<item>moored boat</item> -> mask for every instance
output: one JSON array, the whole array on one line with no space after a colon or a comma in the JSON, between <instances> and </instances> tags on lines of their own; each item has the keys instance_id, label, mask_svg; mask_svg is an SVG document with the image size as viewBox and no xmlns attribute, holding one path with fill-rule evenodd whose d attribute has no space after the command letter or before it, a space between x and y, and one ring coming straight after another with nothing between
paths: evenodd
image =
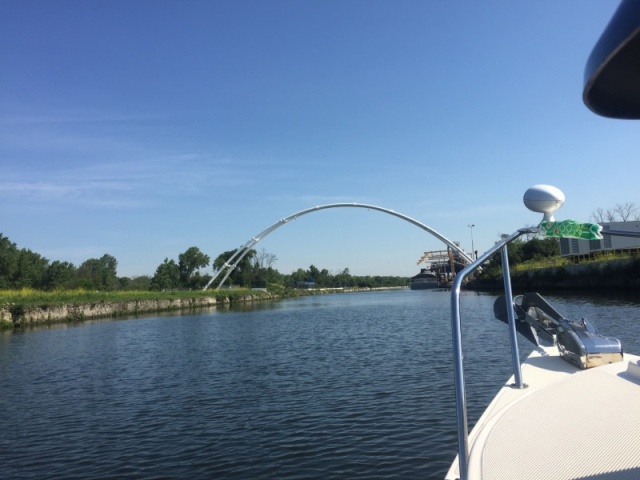
<instances>
[{"instance_id":1,"label":"moored boat","mask_svg":"<svg viewBox=\"0 0 640 480\"><path fill-rule=\"evenodd\" d=\"M413 290L433 289L441 287L437 274L427 269L422 268L420 273L410 278L410 289Z\"/></svg>"}]
</instances>

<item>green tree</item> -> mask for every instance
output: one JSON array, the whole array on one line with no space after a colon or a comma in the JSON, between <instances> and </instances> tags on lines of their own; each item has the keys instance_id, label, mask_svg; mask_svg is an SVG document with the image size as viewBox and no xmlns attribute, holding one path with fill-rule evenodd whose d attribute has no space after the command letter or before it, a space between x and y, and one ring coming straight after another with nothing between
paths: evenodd
<instances>
[{"instance_id":1,"label":"green tree","mask_svg":"<svg viewBox=\"0 0 640 480\"><path fill-rule=\"evenodd\" d=\"M286 286L292 288L296 288L304 284L307 279L308 275L306 271L300 268L289 275L287 280L285 283Z\"/></svg>"},{"instance_id":2,"label":"green tree","mask_svg":"<svg viewBox=\"0 0 640 480\"><path fill-rule=\"evenodd\" d=\"M265 277L266 279L267 285L269 284L284 285L284 276L278 270L271 267L268 267L266 271Z\"/></svg>"},{"instance_id":3,"label":"green tree","mask_svg":"<svg viewBox=\"0 0 640 480\"><path fill-rule=\"evenodd\" d=\"M117 268L117 262L116 258L110 255L106 254L99 259L101 267L100 272L101 288L107 290L116 289L118 285Z\"/></svg>"},{"instance_id":4,"label":"green tree","mask_svg":"<svg viewBox=\"0 0 640 480\"><path fill-rule=\"evenodd\" d=\"M16 244L12 242L6 237L0 234L0 289L7 289L12 288L12 279L17 269L18 251Z\"/></svg>"},{"instance_id":5,"label":"green tree","mask_svg":"<svg viewBox=\"0 0 640 480\"><path fill-rule=\"evenodd\" d=\"M22 249L18 252L16 268L13 274L11 281L11 288L17 289L30 287L31 288L42 288L43 282L48 264L48 260L40 255L28 249Z\"/></svg>"},{"instance_id":6,"label":"green tree","mask_svg":"<svg viewBox=\"0 0 640 480\"><path fill-rule=\"evenodd\" d=\"M115 289L119 286L117 275L117 260L109 254L105 254L101 258L97 259L92 258L87 260L81 264L77 271L77 286L88 289L97 290L111 290Z\"/></svg>"},{"instance_id":7,"label":"green tree","mask_svg":"<svg viewBox=\"0 0 640 480\"><path fill-rule=\"evenodd\" d=\"M196 246L188 248L184 253L179 255L179 263L180 279L183 286L187 288L200 285L202 278L198 273L198 277L194 283L194 275L200 268L204 268L208 266L210 262L210 257L202 252ZM192 283L196 284L198 285L192 285Z\"/></svg>"},{"instance_id":8,"label":"green tree","mask_svg":"<svg viewBox=\"0 0 640 480\"><path fill-rule=\"evenodd\" d=\"M151 282L151 277L147 275L143 275L141 276L137 276L131 277L129 282L127 284L127 289L131 290L142 291L149 290Z\"/></svg>"},{"instance_id":9,"label":"green tree","mask_svg":"<svg viewBox=\"0 0 640 480\"><path fill-rule=\"evenodd\" d=\"M164 262L158 266L154 275L151 280L150 285L150 289L161 291L178 288L180 285L180 281L181 275L179 267L174 260L170 260L165 258Z\"/></svg>"},{"instance_id":10,"label":"green tree","mask_svg":"<svg viewBox=\"0 0 640 480\"><path fill-rule=\"evenodd\" d=\"M322 288L327 288L332 286L332 277L327 269L323 269L318 272L318 273L315 281L318 286Z\"/></svg>"},{"instance_id":11,"label":"green tree","mask_svg":"<svg viewBox=\"0 0 640 480\"><path fill-rule=\"evenodd\" d=\"M194 289L201 289L208 283L211 278L211 275L205 274L204 275L197 271L192 276L189 281L189 288Z\"/></svg>"},{"instance_id":12,"label":"green tree","mask_svg":"<svg viewBox=\"0 0 640 480\"><path fill-rule=\"evenodd\" d=\"M254 262L253 260L257 253L256 250L251 249L238 264L236 268L230 273L229 280L232 285L250 286L254 276ZM235 254L236 250L230 250L222 253L215 259L213 265L216 270L222 269L228 262L231 257Z\"/></svg>"},{"instance_id":13,"label":"green tree","mask_svg":"<svg viewBox=\"0 0 640 480\"><path fill-rule=\"evenodd\" d=\"M317 283L317 281L320 275L320 271L316 266L312 264L310 266L307 271L307 281L311 281L315 283Z\"/></svg>"},{"instance_id":14,"label":"green tree","mask_svg":"<svg viewBox=\"0 0 640 480\"><path fill-rule=\"evenodd\" d=\"M253 257L253 277L251 283L251 287L266 287L270 283L276 283L278 280L278 275L277 270L273 269L272 266L277 259L276 255L269 253L264 249L263 249Z\"/></svg>"},{"instance_id":15,"label":"green tree","mask_svg":"<svg viewBox=\"0 0 640 480\"><path fill-rule=\"evenodd\" d=\"M522 252L524 261L541 259L560 255L560 249L558 240L555 238L543 238L545 239L534 238L522 244Z\"/></svg>"},{"instance_id":16,"label":"green tree","mask_svg":"<svg viewBox=\"0 0 640 480\"><path fill-rule=\"evenodd\" d=\"M524 261L523 247L524 243L519 237L508 245L508 257L509 265L513 266ZM490 268L494 269L497 268L501 268L502 264L501 259L501 255L496 254L490 257L489 264ZM502 238L506 237L506 235L502 234L501 237Z\"/></svg>"},{"instance_id":17,"label":"green tree","mask_svg":"<svg viewBox=\"0 0 640 480\"><path fill-rule=\"evenodd\" d=\"M66 288L70 286L76 273L76 269L74 265L68 262L63 262L55 260L49 265L45 273L42 287L46 290L52 290L62 288Z\"/></svg>"},{"instance_id":18,"label":"green tree","mask_svg":"<svg viewBox=\"0 0 640 480\"><path fill-rule=\"evenodd\" d=\"M89 290L98 290L99 286L98 275L99 263L98 259L88 259L79 266L76 272L76 277L74 283L75 287L83 288Z\"/></svg>"},{"instance_id":19,"label":"green tree","mask_svg":"<svg viewBox=\"0 0 640 480\"><path fill-rule=\"evenodd\" d=\"M336 287L351 287L355 286L355 281L350 273L349 268L345 268L342 272L335 276L335 281L334 283Z\"/></svg>"},{"instance_id":20,"label":"green tree","mask_svg":"<svg viewBox=\"0 0 640 480\"><path fill-rule=\"evenodd\" d=\"M508 259L510 267L531 260L543 260L541 259L556 257L560 255L560 249L558 239L554 238L533 238L525 242L519 238L508 245ZM491 278L501 275L502 267L501 255L494 255L490 258L488 267L480 274L482 277Z\"/></svg>"}]
</instances>

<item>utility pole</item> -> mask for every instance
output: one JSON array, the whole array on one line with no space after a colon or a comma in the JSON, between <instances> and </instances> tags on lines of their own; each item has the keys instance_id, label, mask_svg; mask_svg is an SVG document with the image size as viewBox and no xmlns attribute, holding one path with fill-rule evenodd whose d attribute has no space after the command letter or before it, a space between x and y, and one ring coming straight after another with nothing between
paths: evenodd
<instances>
[{"instance_id":1,"label":"utility pole","mask_svg":"<svg viewBox=\"0 0 640 480\"><path fill-rule=\"evenodd\" d=\"M473 229L475 226L475 224L471 224L467 226L470 228L471 236L472 251L471 252L471 258L474 259L476 258L474 244L473 233Z\"/></svg>"}]
</instances>

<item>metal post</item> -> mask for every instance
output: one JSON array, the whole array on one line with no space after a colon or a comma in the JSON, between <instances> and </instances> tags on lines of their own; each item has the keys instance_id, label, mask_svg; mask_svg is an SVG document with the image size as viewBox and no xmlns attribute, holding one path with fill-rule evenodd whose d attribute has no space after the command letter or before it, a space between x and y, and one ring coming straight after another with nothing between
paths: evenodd
<instances>
[{"instance_id":1,"label":"metal post","mask_svg":"<svg viewBox=\"0 0 640 480\"><path fill-rule=\"evenodd\" d=\"M474 268L472 263L461 271L455 278L452 284L451 290L452 330L453 352L454 368L454 383L456 395L456 412L458 436L458 457L460 476L460 480L467 480L469 451L468 444L468 432L467 409L464 376L462 347L461 328L460 306L459 301L461 284L465 274L465 270L470 269L469 274Z\"/></svg>"},{"instance_id":2,"label":"metal post","mask_svg":"<svg viewBox=\"0 0 640 480\"><path fill-rule=\"evenodd\" d=\"M501 249L501 255L503 275L506 306L508 318L509 331L513 369L513 373L516 387L521 389L526 387L523 382L522 377L515 321L511 282L510 275L507 243Z\"/></svg>"},{"instance_id":3,"label":"metal post","mask_svg":"<svg viewBox=\"0 0 640 480\"><path fill-rule=\"evenodd\" d=\"M536 231L535 228L523 228L504 238L457 274L452 284L451 291L451 310L454 376L454 382L456 397L456 412L458 432L458 456L460 480L468 480L468 463L469 457L467 410L464 376L461 329L460 300L460 293L462 282L467 276L478 268L495 253L503 247L523 234Z\"/></svg>"}]
</instances>

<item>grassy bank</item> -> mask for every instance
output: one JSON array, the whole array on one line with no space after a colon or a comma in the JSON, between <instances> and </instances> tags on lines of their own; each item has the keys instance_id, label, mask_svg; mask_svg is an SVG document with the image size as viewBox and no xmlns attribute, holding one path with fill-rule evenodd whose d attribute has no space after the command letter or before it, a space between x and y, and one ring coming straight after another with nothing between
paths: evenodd
<instances>
[{"instance_id":1,"label":"grassy bank","mask_svg":"<svg viewBox=\"0 0 640 480\"><path fill-rule=\"evenodd\" d=\"M112 317L160 311L195 309L228 304L252 302L288 296L286 292L267 292L244 289L212 290L204 291L173 291L169 292L147 291L121 291L107 292L78 290L61 290L48 292L30 289L20 290L0 290L0 328L12 328L20 326L32 326L51 323L82 321L91 318Z\"/></svg>"},{"instance_id":2,"label":"grassy bank","mask_svg":"<svg viewBox=\"0 0 640 480\"><path fill-rule=\"evenodd\" d=\"M511 269L511 279L512 287L521 291L550 291L565 290L607 292L637 292L640 287L640 259L636 256L617 256L612 259L603 260L599 259L589 259L576 263L571 263L561 260L556 263L542 262L526 262ZM468 288L482 290L502 290L503 286L502 272L500 267L484 272L468 284Z\"/></svg>"},{"instance_id":3,"label":"grassy bank","mask_svg":"<svg viewBox=\"0 0 640 480\"><path fill-rule=\"evenodd\" d=\"M124 302L140 300L169 300L203 298L208 297L223 301L227 299L231 302L244 296L257 293L247 289L192 291L115 291L111 292L89 291L82 289L52 291L48 292L31 289L23 289L19 290L0 290L0 306L11 305L21 305L25 307L45 305L52 306L67 304L77 304L107 302Z\"/></svg>"},{"instance_id":4,"label":"grassy bank","mask_svg":"<svg viewBox=\"0 0 640 480\"><path fill-rule=\"evenodd\" d=\"M7 329L65 322L76 322L94 318L118 317L165 311L188 310L269 300L281 299L299 296L351 292L397 289L401 287L317 289L291 289L278 285L270 285L268 291L254 290L239 288L219 290L195 291L115 291L111 292L89 291L81 289L73 290L60 290L48 292L31 289L13 290L0 290L0 328Z\"/></svg>"}]
</instances>

